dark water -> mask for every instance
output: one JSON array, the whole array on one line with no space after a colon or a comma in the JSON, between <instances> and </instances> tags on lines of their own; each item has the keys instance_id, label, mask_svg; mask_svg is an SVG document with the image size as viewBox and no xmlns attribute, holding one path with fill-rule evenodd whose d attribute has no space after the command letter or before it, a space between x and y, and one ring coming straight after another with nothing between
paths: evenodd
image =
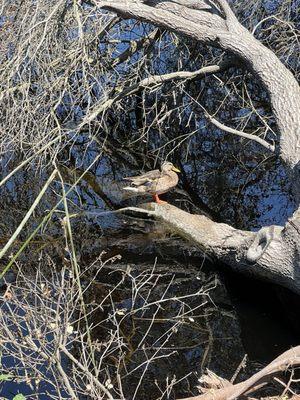
<instances>
[{"instance_id":1,"label":"dark water","mask_svg":"<svg viewBox=\"0 0 300 400\"><path fill-rule=\"evenodd\" d=\"M160 298L168 283L172 280L172 284L169 289L169 296L179 296L195 293L207 282L217 281L210 292L211 300L187 324L183 324L162 350L162 355L171 354L152 364L146 372L144 382L136 395L136 399L151 400L159 397L160 393L155 382L164 387L166 380L176 376L177 380L183 379L174 388L169 398L188 396L192 391L196 396L198 379L207 368L225 378L230 379L246 353L248 357L247 367L240 374L241 379L247 378L256 371L257 365L264 365L292 346L298 344L300 339L297 312L298 298L271 285L231 272L229 267L211 263L205 259L198 249L169 233L159 223L135 217L123 218L117 214L103 213L103 208L94 209L95 214L76 220L76 245L79 250L80 262L83 266L92 262L105 249L107 258L120 254L122 258L121 262L115 265L116 270L128 264L133 266L136 275L156 264L157 273L164 275L153 292L156 298ZM148 326L138 314L139 329L126 344L136 350L126 358L128 371L133 371L137 364L145 361L143 352L138 345ZM19 392L32 397L46 400L51 395L45 393L51 389L46 384L36 397L29 386L12 381L0 383L0 395L9 399ZM96 284L100 289L96 296L96 301L100 301L106 284L117 284L118 276L112 269L110 274L98 275ZM172 328L172 321L154 325L148 344L149 349L156 346L162 333ZM114 300L120 309L132 307L128 288L132 287L129 280ZM133 398L141 373L141 369L127 377L124 383L129 399ZM161 320L173 320L178 306L171 303L158 314ZM127 318L123 325L123 331L130 338L132 333L133 319ZM188 301L186 307L197 308L204 298L195 296ZM14 359L3 358L3 371L14 364ZM100 329L94 333L96 339L102 340L105 336L105 329ZM99 323L105 317L100 312L95 317ZM184 203L170 198L179 207L184 207ZM177 349L174 355L169 348ZM97 208L102 205L95 202ZM87 206L88 212L92 208ZM116 188L118 195L120 190Z\"/></svg>"},{"instance_id":2,"label":"dark water","mask_svg":"<svg viewBox=\"0 0 300 400\"><path fill-rule=\"evenodd\" d=\"M228 268L222 267L222 274L224 281L233 305L237 313L241 330L241 337L244 348L250 360L266 363L271 361L280 354L295 345L299 345L300 339L300 297L283 288L279 288L274 285L228 271Z\"/></svg>"},{"instance_id":3,"label":"dark water","mask_svg":"<svg viewBox=\"0 0 300 400\"><path fill-rule=\"evenodd\" d=\"M152 364L145 374L144 384L140 386L136 399L154 399L160 396L155 381L163 386L166 380L174 376L182 381L174 387L173 394L170 398L186 396L197 384L198 377L208 368L224 378L230 379L244 356L248 355L247 367L241 374L241 379L250 376L256 369L258 364L264 365L292 346L299 344L300 334L299 315L294 315L299 297L289 295L287 291L279 290L275 286L231 272L226 266L212 264L202 258L201 253L178 238L165 237L160 231L161 239L157 240L156 224L151 225L147 232L139 233L145 221L135 221L135 232L127 226L109 239L105 237L96 241L93 237L93 251L97 254L104 247L107 251L107 258L116 254L123 254L122 261L111 267L111 273L97 276L97 291L92 294L99 301L103 295L103 284L118 284L118 270L127 265L135 265L134 274L139 275L156 264L156 273L162 275L153 290L153 298L159 298L165 290L170 281L173 280L168 292L169 297L195 293L202 288L204 283L211 287L210 300L205 307L199 308L199 312L192 314L193 318L185 325L179 326L178 331L171 337L161 353L171 355ZM125 336L131 336L129 345L136 349L127 360L128 372L144 361L143 354L137 346L148 327L147 319L143 322L144 315L137 314L139 329L132 335L132 318L125 319L122 328ZM32 398L45 400L50 398L50 388L46 385L40 387L36 398L34 391L27 384L12 381L0 383L0 395L10 400L19 392ZM172 320L178 311L178 304L170 302L163 307L158 316L161 320L168 319L167 322L156 324L151 331L146 345L150 348L161 344L159 339L164 332L172 328ZM130 293L125 289L131 286L128 280L114 298L116 307L130 309L132 302ZM123 381L130 400L142 372L137 371ZM185 302L191 309L199 306L204 298L196 296ZM3 371L14 364L15 359L2 357ZM105 327L93 333L100 340L105 338ZM103 312L92 317L100 320L104 318ZM82 261L89 256L83 248ZM87 243L87 253L92 247ZM172 355L172 346L177 351Z\"/></svg>"}]
</instances>

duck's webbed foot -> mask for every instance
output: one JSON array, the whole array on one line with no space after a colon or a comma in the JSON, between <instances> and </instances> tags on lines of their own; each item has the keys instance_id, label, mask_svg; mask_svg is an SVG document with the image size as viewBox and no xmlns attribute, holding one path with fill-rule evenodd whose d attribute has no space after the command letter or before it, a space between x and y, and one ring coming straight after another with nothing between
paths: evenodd
<instances>
[{"instance_id":1,"label":"duck's webbed foot","mask_svg":"<svg viewBox=\"0 0 300 400\"><path fill-rule=\"evenodd\" d=\"M153 197L154 201L158 204L168 204L167 202L160 199L158 195L159 194L154 194Z\"/></svg>"}]
</instances>

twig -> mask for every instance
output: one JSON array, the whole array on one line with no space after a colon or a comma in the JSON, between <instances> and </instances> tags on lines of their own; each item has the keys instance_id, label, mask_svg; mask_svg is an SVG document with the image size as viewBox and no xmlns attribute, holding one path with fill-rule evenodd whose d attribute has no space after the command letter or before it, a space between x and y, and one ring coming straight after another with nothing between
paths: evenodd
<instances>
[{"instance_id":1,"label":"twig","mask_svg":"<svg viewBox=\"0 0 300 400\"><path fill-rule=\"evenodd\" d=\"M196 102L199 107L203 110L206 117L208 118L210 122L220 129L221 129L229 133L230 133L246 138L250 140L255 141L263 146L269 150L273 152L275 152L275 146L255 135L246 133L227 126L221 123L209 114L205 107L195 99L188 93L184 91L186 95L190 97L192 101Z\"/></svg>"},{"instance_id":2,"label":"twig","mask_svg":"<svg viewBox=\"0 0 300 400\"><path fill-rule=\"evenodd\" d=\"M142 80L136 84L124 88L120 88L121 92L116 95L110 99L108 99L97 106L94 109L90 114L85 117L81 124L81 127L90 122L94 120L98 115L113 106L112 105L116 102L127 96L131 95L137 92L141 88L145 88L149 87L153 85L162 84L174 80L179 80L184 79L188 80L197 78L205 76L211 74L217 73L229 67L234 64L226 61L218 65L213 65L204 67L198 70L193 72L187 71L180 71L162 75L154 75L146 78Z\"/></svg>"},{"instance_id":3,"label":"twig","mask_svg":"<svg viewBox=\"0 0 300 400\"><path fill-rule=\"evenodd\" d=\"M98 388L104 392L110 400L113 400L113 397L109 391L84 365L82 365L62 344L60 344L60 348L65 355L80 369L95 383Z\"/></svg>"},{"instance_id":4,"label":"twig","mask_svg":"<svg viewBox=\"0 0 300 400\"><path fill-rule=\"evenodd\" d=\"M50 176L42 189L35 200L23 219L15 231L6 244L0 252L0 259L2 258L18 236L38 205L49 186L52 182L56 176L57 170L55 169Z\"/></svg>"},{"instance_id":5,"label":"twig","mask_svg":"<svg viewBox=\"0 0 300 400\"><path fill-rule=\"evenodd\" d=\"M272 152L275 152L275 146L255 135L246 133L227 126L217 120L207 113L206 114L207 118L209 119L211 123L220 129L224 130L226 132L231 133L236 135L256 142L260 144Z\"/></svg>"}]
</instances>

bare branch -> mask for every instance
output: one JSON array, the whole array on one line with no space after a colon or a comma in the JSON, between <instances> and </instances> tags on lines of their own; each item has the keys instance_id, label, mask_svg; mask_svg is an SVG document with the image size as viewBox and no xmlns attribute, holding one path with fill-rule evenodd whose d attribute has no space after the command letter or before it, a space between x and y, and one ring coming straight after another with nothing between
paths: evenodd
<instances>
[{"instance_id":1,"label":"bare branch","mask_svg":"<svg viewBox=\"0 0 300 400\"><path fill-rule=\"evenodd\" d=\"M197 396L185 398L180 400L233 400L238 398L243 394L252 392L256 390L261 386L260 384L269 380L270 377L281 372L284 372L287 368L300 365L300 345L285 352L260 371L245 381L234 385L229 385L224 388L214 390L210 390L206 393Z\"/></svg>"},{"instance_id":2,"label":"bare branch","mask_svg":"<svg viewBox=\"0 0 300 400\"><path fill-rule=\"evenodd\" d=\"M272 225L268 227L263 227L259 232L254 232L236 229L227 224L214 222L206 216L191 214L176 207L169 204L161 206L154 203L147 203L141 208L139 212L153 216L168 226L171 231L175 232L188 241L194 243L210 257L215 258L225 263L234 270L240 272L247 274L254 274L262 279L273 281L298 293L300 292L300 283L295 276L295 268L294 264L295 260L291 259L288 247L292 235L298 238L298 231L291 232L292 226L288 223L284 229L280 226ZM277 262L276 265L269 266L270 257L275 257ZM121 211L126 212L126 208ZM284 270L281 265L285 265Z\"/></svg>"},{"instance_id":3,"label":"bare branch","mask_svg":"<svg viewBox=\"0 0 300 400\"><path fill-rule=\"evenodd\" d=\"M300 87L292 74L280 61L273 52L256 40L251 33L244 28L233 15L228 4L224 0L220 0L218 3L226 14L225 20L218 16L204 11L195 10L170 2L164 2L158 7L150 7L140 2L115 0L114 1L94 2L100 7L116 12L125 17L135 18L155 24L197 40L197 41L219 47L236 55L245 62L249 69L253 71L262 82L270 95L272 108L281 134L279 152L283 161L293 170L300 161L300 116L298 112L300 101ZM295 177L298 186L300 177L296 172ZM192 16L192 21L188 20L187 16ZM228 27L225 21L229 22Z\"/></svg>"},{"instance_id":4,"label":"bare branch","mask_svg":"<svg viewBox=\"0 0 300 400\"><path fill-rule=\"evenodd\" d=\"M135 53L143 48L144 48L154 41L159 31L159 29L154 29L148 36L144 37L138 41L131 41L129 48L127 49L116 58L113 61L111 65L112 68L116 67L116 66L125 61L129 58Z\"/></svg>"},{"instance_id":5,"label":"bare branch","mask_svg":"<svg viewBox=\"0 0 300 400\"><path fill-rule=\"evenodd\" d=\"M226 61L219 65L215 65L204 67L196 71L191 72L187 71L179 71L167 74L161 75L156 75L148 77L135 84L125 88L119 93L112 98L107 100L99 105L94 107L90 114L86 116L81 124L83 126L88 123L92 121L99 115L103 112L110 108L115 103L125 97L133 94L137 92L142 88L147 88L155 85L159 85L173 80L180 80L182 79L189 80L206 76L212 74L214 74L231 67L234 63Z\"/></svg>"},{"instance_id":6,"label":"bare branch","mask_svg":"<svg viewBox=\"0 0 300 400\"><path fill-rule=\"evenodd\" d=\"M272 152L275 152L275 146L269 143L263 139L255 135L240 131L233 128L227 126L221 123L217 120L207 113L206 114L206 115L210 122L216 126L216 127L225 131L226 132L231 133L238 136L254 141L258 143L267 149Z\"/></svg>"},{"instance_id":7,"label":"bare branch","mask_svg":"<svg viewBox=\"0 0 300 400\"><path fill-rule=\"evenodd\" d=\"M221 123L209 114L208 112L202 104L197 101L193 98L186 92L187 95L194 101L196 101L197 105L199 105L204 112L205 116L209 119L209 121L213 124L218 128L232 134L254 141L258 143L272 152L275 152L275 146L269 143L263 139L253 134L251 134L241 131L235 129L227 126Z\"/></svg>"}]
</instances>

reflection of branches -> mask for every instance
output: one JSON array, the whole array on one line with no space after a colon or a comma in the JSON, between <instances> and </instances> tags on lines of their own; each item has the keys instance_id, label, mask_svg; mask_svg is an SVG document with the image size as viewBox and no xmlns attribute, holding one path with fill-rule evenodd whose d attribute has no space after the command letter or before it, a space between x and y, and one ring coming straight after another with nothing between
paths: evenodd
<instances>
[{"instance_id":1,"label":"reflection of branches","mask_svg":"<svg viewBox=\"0 0 300 400\"><path fill-rule=\"evenodd\" d=\"M100 197L102 201L106 204L109 209L115 209L116 205L103 190L103 189L97 180L96 176L92 172L88 171L81 170L80 168L76 168L73 163L72 168L73 169L62 166L59 167L66 178L66 181L74 181L80 177L81 182L86 182L88 186L96 195Z\"/></svg>"},{"instance_id":2,"label":"reflection of branches","mask_svg":"<svg viewBox=\"0 0 300 400\"><path fill-rule=\"evenodd\" d=\"M79 282L70 270L70 265L65 260L65 267L55 273L55 267L49 259L43 261L43 269L47 263L50 276L46 277L39 267L36 274L30 277L19 271L16 283L9 286L1 299L0 308L0 344L2 356L2 365L11 378L29 385L38 398L41 390L47 390L49 399L66 394L75 399L85 396L97 399L105 397L109 399L118 398L124 399L129 392L136 396L144 382L146 374L156 365L177 354L172 342L177 333L188 329L193 331L193 322L210 301L209 292L215 288L215 281L205 283L194 292L175 296L172 292L174 278L169 274L156 272L155 265L146 270L137 272L127 266L124 268L111 264L119 257L103 262L98 260L87 267L81 273ZM95 278L95 269L97 276L119 275L115 283L105 284L93 302L95 281L84 278L92 274ZM7 362L8 356L16 361L16 366ZM135 388L129 382L138 377ZM89 333L92 338L91 342L86 338ZM177 383L175 378L169 390ZM123 299L119 298L118 292L123 293ZM124 291L125 280L128 288ZM82 302L84 295L84 308ZM78 285L82 285L80 291Z\"/></svg>"}]
</instances>

